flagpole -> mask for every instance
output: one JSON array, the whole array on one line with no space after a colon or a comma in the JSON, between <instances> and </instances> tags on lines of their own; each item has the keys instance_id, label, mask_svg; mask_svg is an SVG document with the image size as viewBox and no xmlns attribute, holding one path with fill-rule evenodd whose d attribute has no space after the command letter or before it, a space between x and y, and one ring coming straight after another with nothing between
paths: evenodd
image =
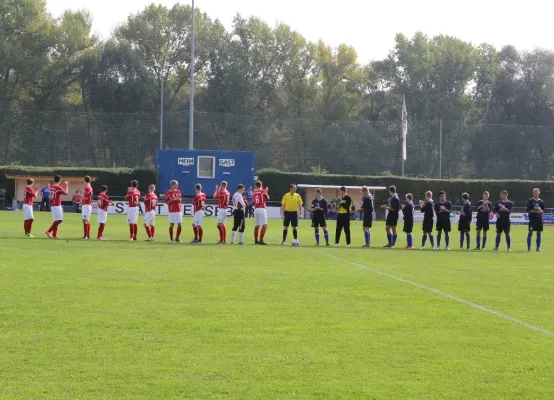
<instances>
[{"instance_id":1,"label":"flagpole","mask_svg":"<svg viewBox=\"0 0 554 400\"><path fill-rule=\"evenodd\" d=\"M406 144L407 146L406 140L408 124L407 115L405 96L406 95L403 96L402 111L401 123L402 137L402 175L400 176L404 177L405 168L405 161L407 157Z\"/></svg>"}]
</instances>

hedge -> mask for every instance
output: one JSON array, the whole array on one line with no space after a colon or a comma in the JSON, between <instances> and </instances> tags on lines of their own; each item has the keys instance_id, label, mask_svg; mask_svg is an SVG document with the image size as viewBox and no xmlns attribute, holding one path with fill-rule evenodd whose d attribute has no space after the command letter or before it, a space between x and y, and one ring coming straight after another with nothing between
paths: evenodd
<instances>
[{"instance_id":1,"label":"hedge","mask_svg":"<svg viewBox=\"0 0 554 400\"><path fill-rule=\"evenodd\" d=\"M470 195L470 199L474 202L481 198L482 191L490 191L492 199L497 199L499 192L503 189L508 190L510 199L515 202L516 206L524 206L528 198L532 197L532 189L538 186L541 190L541 197L547 200L554 198L554 181L496 180L432 179L389 176L334 175L330 174L318 175L307 173L286 172L272 169L265 169L258 172L259 177L270 189L270 196L274 199L280 199L283 194L288 191L290 183L359 186L365 185L384 186L395 185L400 195L403 196L407 193L412 193L416 200L423 198L426 190L430 190L438 194L440 190L445 190L451 200L458 200L462 193L467 191ZM0 166L0 189L5 188L7 192L8 201L12 199L14 187L13 182L6 179L5 174L24 175L44 175L53 176L57 174L68 176L81 176L88 175L96 177L93 187L97 193L101 184L107 184L113 196L124 195L131 179L136 179L141 183L141 187L157 181L157 173L154 169L136 168L118 168L110 169L88 168L9 166ZM378 191L376 198L377 203L384 203L388 196L388 191Z\"/></svg>"},{"instance_id":2,"label":"hedge","mask_svg":"<svg viewBox=\"0 0 554 400\"><path fill-rule=\"evenodd\" d=\"M125 194L129 185L131 180L135 179L142 183L143 189L148 184L157 182L157 173L154 169L138 168L134 169L128 168L117 168L107 169L78 167L80 168L62 167L40 167L18 166L0 166L0 189L5 188L7 193L7 198L9 202L13 197L15 186L13 181L6 178L6 174L19 175L40 175L53 176L57 174L64 176L82 176L89 175L97 179L92 185L95 191L98 192L101 185L108 185L110 194L114 196L121 196Z\"/></svg>"},{"instance_id":3,"label":"hedge","mask_svg":"<svg viewBox=\"0 0 554 400\"><path fill-rule=\"evenodd\" d=\"M440 190L446 191L449 198L455 204L463 192L469 192L470 200L474 203L481 198L484 191L489 191L493 200L499 199L499 192L504 189L509 190L509 197L516 205L521 207L526 205L527 201L532 195L532 189L538 186L541 190L541 197L546 200L548 208L548 200L554 198L554 181L497 180L434 179L401 177L395 176L368 176L346 175L334 175L330 174L318 175L307 173L293 173L270 169L258 171L258 177L266 185L270 187L270 195L273 199L278 198L287 192L291 183L331 185L360 186L364 185L377 186L386 186L395 185L401 198L407 193L412 193L415 200L423 199L426 190L430 190L437 195ZM376 202L381 203L387 202L388 191L378 191L376 195Z\"/></svg>"}]
</instances>

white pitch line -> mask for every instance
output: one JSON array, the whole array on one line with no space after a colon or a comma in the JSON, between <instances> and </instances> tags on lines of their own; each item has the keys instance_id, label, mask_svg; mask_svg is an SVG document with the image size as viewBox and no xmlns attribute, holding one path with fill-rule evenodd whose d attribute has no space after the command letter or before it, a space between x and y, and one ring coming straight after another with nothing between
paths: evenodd
<instances>
[{"instance_id":1,"label":"white pitch line","mask_svg":"<svg viewBox=\"0 0 554 400\"><path fill-rule=\"evenodd\" d=\"M322 254L328 257L335 259L380 275L416 287L439 295L455 301L469 306L478 310L486 312L496 316L513 322L527 328L549 336L554 336L554 332L541 328L505 314L485 307L430 287L425 286L415 282L404 279L388 273L377 270L361 264L357 263L323 252L318 252L314 250L307 249L317 254Z\"/></svg>"}]
</instances>

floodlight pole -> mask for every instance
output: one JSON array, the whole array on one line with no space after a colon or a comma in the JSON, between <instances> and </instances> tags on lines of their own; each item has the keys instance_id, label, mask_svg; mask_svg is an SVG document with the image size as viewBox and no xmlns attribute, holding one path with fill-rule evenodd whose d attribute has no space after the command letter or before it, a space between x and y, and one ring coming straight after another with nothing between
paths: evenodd
<instances>
[{"instance_id":1,"label":"floodlight pole","mask_svg":"<svg viewBox=\"0 0 554 400\"><path fill-rule=\"evenodd\" d=\"M192 0L192 15L191 19L192 23L191 48L190 75L190 89L189 112L189 141L188 149L193 151L194 147L194 101L195 85L194 81L195 67L195 11L194 0Z\"/></svg>"}]
</instances>

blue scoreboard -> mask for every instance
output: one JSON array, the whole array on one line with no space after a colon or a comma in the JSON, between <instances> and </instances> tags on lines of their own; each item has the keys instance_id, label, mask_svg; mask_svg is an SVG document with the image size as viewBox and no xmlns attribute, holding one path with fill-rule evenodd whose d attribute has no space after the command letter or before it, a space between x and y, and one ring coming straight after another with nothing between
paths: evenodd
<instances>
[{"instance_id":1,"label":"blue scoreboard","mask_svg":"<svg viewBox=\"0 0 554 400\"><path fill-rule=\"evenodd\" d=\"M233 194L238 184L244 184L247 188L254 184L254 152L232 152L201 150L166 150L158 149L156 155L158 174L158 192L163 193L169 190L171 180L178 180L181 192L185 195L195 195L194 186L197 182L202 184L204 192L210 195L221 181L227 181L229 191Z\"/></svg>"}]
</instances>

